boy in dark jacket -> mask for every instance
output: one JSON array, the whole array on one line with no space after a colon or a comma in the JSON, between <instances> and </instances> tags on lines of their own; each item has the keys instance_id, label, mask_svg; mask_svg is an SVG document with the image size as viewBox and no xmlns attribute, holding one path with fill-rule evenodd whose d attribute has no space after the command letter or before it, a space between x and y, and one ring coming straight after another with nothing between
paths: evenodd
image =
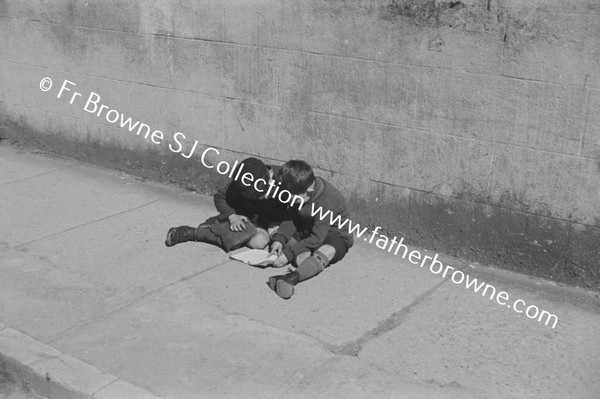
<instances>
[{"instance_id":1,"label":"boy in dark jacket","mask_svg":"<svg viewBox=\"0 0 600 399\"><path fill-rule=\"evenodd\" d=\"M210 218L196 228L188 226L173 227L168 231L165 245L169 247L183 242L194 241L210 243L219 246L227 252L245 245L251 248L261 249L267 247L270 241L269 229L280 222L285 211L285 206L275 199L267 199L265 193L257 190L258 184L244 184L244 179L238 180L232 179L229 183L221 187L214 196L214 201L219 215ZM264 188L278 172L280 167L276 166L268 166L256 158L247 158L241 162L239 168L243 168L244 176L247 172L253 175L253 182L259 181Z\"/></svg>"},{"instance_id":2,"label":"boy in dark jacket","mask_svg":"<svg viewBox=\"0 0 600 399\"><path fill-rule=\"evenodd\" d=\"M319 274L326 267L342 259L353 244L353 236L347 231L329 223L333 220L337 220L341 223L350 217L344 197L335 187L325 180L319 177L315 177L312 169L306 162L298 160L291 160L284 164L278 174L277 180L281 181L281 187L302 198L304 202L302 207L293 203L288 209L288 214L273 237L270 252L278 255L273 267L283 267L291 261L297 269L284 275L270 277L268 284L281 298L288 299L293 295L295 285ZM329 210L332 214L321 219L320 215L324 215Z\"/></svg>"}]
</instances>

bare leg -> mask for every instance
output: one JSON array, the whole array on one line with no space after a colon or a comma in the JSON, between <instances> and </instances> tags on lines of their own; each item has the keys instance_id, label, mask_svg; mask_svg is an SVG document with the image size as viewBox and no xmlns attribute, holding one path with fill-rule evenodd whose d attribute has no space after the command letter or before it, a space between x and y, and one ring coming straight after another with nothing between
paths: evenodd
<instances>
[{"instance_id":1,"label":"bare leg","mask_svg":"<svg viewBox=\"0 0 600 399\"><path fill-rule=\"evenodd\" d=\"M307 252L300 253L293 261L293 265L296 267L306 260L307 258L311 256L311 252L307 251Z\"/></svg>"},{"instance_id":2,"label":"bare leg","mask_svg":"<svg viewBox=\"0 0 600 399\"><path fill-rule=\"evenodd\" d=\"M327 266L335 256L336 251L334 247L330 245L323 245L317 250L327 257L328 262Z\"/></svg>"},{"instance_id":3,"label":"bare leg","mask_svg":"<svg viewBox=\"0 0 600 399\"><path fill-rule=\"evenodd\" d=\"M261 228L257 228L257 233L250 240L246 245L247 247L255 249L262 249L268 246L270 242L270 237L267 231Z\"/></svg>"},{"instance_id":4,"label":"bare leg","mask_svg":"<svg viewBox=\"0 0 600 399\"><path fill-rule=\"evenodd\" d=\"M268 234L271 239L278 230L280 226L277 224L271 224L268 228Z\"/></svg>"}]
</instances>

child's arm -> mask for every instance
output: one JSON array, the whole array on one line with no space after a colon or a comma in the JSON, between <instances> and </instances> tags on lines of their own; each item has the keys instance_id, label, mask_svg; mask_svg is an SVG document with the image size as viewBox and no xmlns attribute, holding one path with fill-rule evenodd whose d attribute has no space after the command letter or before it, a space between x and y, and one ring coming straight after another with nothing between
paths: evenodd
<instances>
[{"instance_id":1,"label":"child's arm","mask_svg":"<svg viewBox=\"0 0 600 399\"><path fill-rule=\"evenodd\" d=\"M283 221L280 225L277 231L273 236L272 241L270 255L277 255L277 257L273 263L273 267L279 268L284 266L292 260L292 258L288 257L283 253L283 249L287 247L285 244L289 242L290 239L296 231L296 227L293 221L289 219Z\"/></svg>"},{"instance_id":2,"label":"child's arm","mask_svg":"<svg viewBox=\"0 0 600 399\"><path fill-rule=\"evenodd\" d=\"M237 199L234 193L230 192L231 188L231 184L222 187L215 193L214 198L215 206L219 212L218 219L220 221L228 220L230 224L230 230L239 232L245 230L248 219L246 216L236 214L235 209L231 206Z\"/></svg>"},{"instance_id":3,"label":"child's arm","mask_svg":"<svg viewBox=\"0 0 600 399\"><path fill-rule=\"evenodd\" d=\"M228 219L232 215L236 214L236 211L228 204L227 199L227 195L230 183L219 188L214 195L214 200L215 206L219 214L219 220L222 221Z\"/></svg>"},{"instance_id":4,"label":"child's arm","mask_svg":"<svg viewBox=\"0 0 600 399\"><path fill-rule=\"evenodd\" d=\"M296 231L296 226L292 220L284 220L280 225L276 232L273 236L272 241L275 242L280 242L283 246L287 243Z\"/></svg>"},{"instance_id":5,"label":"child's arm","mask_svg":"<svg viewBox=\"0 0 600 399\"><path fill-rule=\"evenodd\" d=\"M287 258L290 261L300 254L311 250L318 249L324 242L330 229L330 223L326 220L322 221L316 218L310 235L304 239L297 242L292 245L286 245L283 249L283 253Z\"/></svg>"}]
</instances>

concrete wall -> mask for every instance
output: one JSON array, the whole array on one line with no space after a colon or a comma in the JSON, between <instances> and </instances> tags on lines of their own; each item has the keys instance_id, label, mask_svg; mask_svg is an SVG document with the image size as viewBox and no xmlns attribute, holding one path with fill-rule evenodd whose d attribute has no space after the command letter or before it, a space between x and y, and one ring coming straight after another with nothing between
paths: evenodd
<instances>
[{"instance_id":1,"label":"concrete wall","mask_svg":"<svg viewBox=\"0 0 600 399\"><path fill-rule=\"evenodd\" d=\"M0 0L0 136L204 191L210 190L218 176L200 165L197 156L187 159L169 149L174 133L183 132L188 140L184 154L198 140L198 153L209 145L223 150L220 159L239 159L251 154L279 163L291 158L304 158L348 194L356 222L382 226L390 233L407 238L413 244L562 281L600 288L600 0L467 0L463 1L425 0L205 0L192 2L126 0ZM158 145L82 109L91 90L99 94L103 104L163 132L165 139ZM83 95L70 104L70 96L56 97L64 78L77 84L70 89ZM38 85L46 75L55 81L51 90L43 93Z\"/></svg>"}]
</instances>

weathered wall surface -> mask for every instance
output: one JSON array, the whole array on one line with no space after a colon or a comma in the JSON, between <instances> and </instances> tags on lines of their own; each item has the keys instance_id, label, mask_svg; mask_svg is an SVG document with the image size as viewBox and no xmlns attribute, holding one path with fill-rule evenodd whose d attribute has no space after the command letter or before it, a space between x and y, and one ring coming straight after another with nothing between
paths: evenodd
<instances>
[{"instance_id":1,"label":"weathered wall surface","mask_svg":"<svg viewBox=\"0 0 600 399\"><path fill-rule=\"evenodd\" d=\"M198 155L207 145L221 149L221 159L232 160L254 155L281 163L290 158L305 158L349 196L356 222L381 226L394 235L406 237L413 244L554 279L600 288L600 0L467 0L463 1L403 0L204 0L186 4L165 0L100 1L96 0L0 0L0 136L203 190L213 185L217 175L199 164ZM91 90L100 95L102 104L164 132L164 140L158 145L82 108ZM71 96L56 97L64 78L77 84L70 89L83 94L70 105ZM186 134L186 147L178 154L169 149L176 131ZM45 75L54 79L53 89L43 93L38 85ZM197 140L198 148L191 160L184 157Z\"/></svg>"}]
</instances>

